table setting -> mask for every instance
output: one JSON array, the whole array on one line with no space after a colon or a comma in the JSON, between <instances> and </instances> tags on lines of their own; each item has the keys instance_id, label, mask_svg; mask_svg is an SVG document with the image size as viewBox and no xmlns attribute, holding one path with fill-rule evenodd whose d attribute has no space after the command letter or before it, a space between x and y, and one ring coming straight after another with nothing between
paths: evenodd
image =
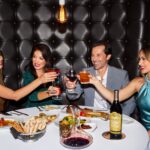
<instances>
[{"instance_id":1,"label":"table setting","mask_svg":"<svg viewBox=\"0 0 150 150\"><path fill-rule=\"evenodd\" d=\"M18 138L14 138L11 130L13 126L1 126L1 119L0 122L0 132L2 136L0 136L0 142L3 149L7 150L11 149L16 150L22 149L23 150L34 148L33 149L41 150L43 149L48 150L49 147L54 148L58 150L73 149L79 149L96 150L100 147L107 150L113 149L118 150L121 148L124 150L128 149L133 150L142 150L146 149L149 139L147 132L143 126L138 122L129 116L123 115L122 128L124 135L125 133L125 138L120 140L110 140L103 137L103 133L109 130L109 118L105 119L103 117L109 116L109 111L97 111L92 107L79 106L80 110L78 116L80 116L76 127L71 132L70 136L63 138L60 135L60 121L66 120L73 123L73 118L70 117L71 116L73 117L73 114L69 113L68 106L66 105L48 105L46 106L41 106L40 109L36 107L17 110L17 111L22 113L22 115L16 113L15 115L12 110L12 112L7 112L12 115L8 115L0 114L0 119L5 118L4 119L18 122L23 121L27 121L33 117L37 118L37 116L52 116L56 115L56 118L52 120L49 124L48 123L39 137L35 141L32 135L33 140L26 140ZM87 140L82 143L84 146L71 146L66 144L66 140L72 138L74 139L74 136L82 134L85 136L80 136L89 140L87 143ZM90 108L90 113L86 115L84 114ZM78 139L81 145L82 138ZM24 113L29 115L30 116L24 115ZM76 131L78 134L73 133ZM83 110L87 110L84 112L83 114ZM94 112L97 114L94 116ZM86 143L85 146L83 143ZM70 125L73 126L75 125Z\"/></svg>"}]
</instances>

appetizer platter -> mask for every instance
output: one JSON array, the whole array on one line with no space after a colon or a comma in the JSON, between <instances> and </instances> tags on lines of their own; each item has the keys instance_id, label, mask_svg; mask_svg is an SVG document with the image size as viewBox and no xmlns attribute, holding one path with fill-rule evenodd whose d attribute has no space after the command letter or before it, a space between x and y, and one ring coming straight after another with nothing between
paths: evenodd
<instances>
[{"instance_id":1,"label":"appetizer platter","mask_svg":"<svg viewBox=\"0 0 150 150\"><path fill-rule=\"evenodd\" d=\"M80 116L94 118L92 117L100 118L104 120L108 120L109 118L109 113L101 111L95 111L94 109L86 108L82 108L78 106L76 106L80 111ZM67 106L66 112L68 113L72 113L71 108L70 106Z\"/></svg>"}]
</instances>

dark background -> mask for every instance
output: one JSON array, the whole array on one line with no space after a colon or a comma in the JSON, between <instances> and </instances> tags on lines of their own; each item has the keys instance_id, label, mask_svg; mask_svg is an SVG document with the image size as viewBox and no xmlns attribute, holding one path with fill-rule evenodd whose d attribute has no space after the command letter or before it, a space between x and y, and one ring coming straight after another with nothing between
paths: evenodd
<instances>
[{"instance_id":1,"label":"dark background","mask_svg":"<svg viewBox=\"0 0 150 150\"><path fill-rule=\"evenodd\" d=\"M4 70L5 82L8 87L15 89L21 87L22 79L22 74L26 65L29 63L31 50L33 45L39 42L44 42L50 47L53 54L53 60L55 67L65 70L72 66L78 72L84 67L90 66L90 50L92 43L101 40L109 41L112 47L113 57L111 64L117 67L128 70L130 78L131 79L138 74L137 58L138 52L144 45L148 45L150 42L150 4L149 0L66 0L66 6L69 18L66 24L60 25L56 20L56 13L58 9L58 0L0 0L0 49L4 52L5 62ZM19 106L21 102L17 103L11 102L10 105Z\"/></svg>"}]
</instances>

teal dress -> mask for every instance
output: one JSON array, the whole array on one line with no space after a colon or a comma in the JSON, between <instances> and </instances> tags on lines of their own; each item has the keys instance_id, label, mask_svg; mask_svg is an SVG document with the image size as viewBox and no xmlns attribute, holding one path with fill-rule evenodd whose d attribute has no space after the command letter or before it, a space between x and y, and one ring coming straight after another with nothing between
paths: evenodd
<instances>
[{"instance_id":1,"label":"teal dress","mask_svg":"<svg viewBox=\"0 0 150 150\"><path fill-rule=\"evenodd\" d=\"M140 112L140 116L142 123L148 131L149 129L150 131L150 81L147 77L146 75L145 80L145 82L141 89L140 90L137 97L137 104L139 108Z\"/></svg>"},{"instance_id":2,"label":"teal dress","mask_svg":"<svg viewBox=\"0 0 150 150\"><path fill-rule=\"evenodd\" d=\"M27 96L27 98L24 104L22 105L27 108L28 107L33 107L47 105L56 104L60 104L60 102L54 100L53 101L51 97L46 98L48 99L40 100L39 102L38 97L38 93L42 91L46 91L47 90L46 83L45 85L41 85L41 86L37 88ZM34 80L35 80L35 78L30 71L26 71L23 75L23 84L24 86L30 83Z\"/></svg>"}]
</instances>

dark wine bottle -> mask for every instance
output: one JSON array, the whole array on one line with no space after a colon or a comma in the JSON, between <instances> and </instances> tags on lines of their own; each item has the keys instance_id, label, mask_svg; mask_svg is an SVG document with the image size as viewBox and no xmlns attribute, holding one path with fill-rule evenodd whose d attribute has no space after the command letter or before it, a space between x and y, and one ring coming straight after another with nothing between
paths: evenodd
<instances>
[{"instance_id":1,"label":"dark wine bottle","mask_svg":"<svg viewBox=\"0 0 150 150\"><path fill-rule=\"evenodd\" d=\"M110 113L110 139L121 139L122 137L122 110L119 100L119 90L114 90L114 100L112 106L111 104Z\"/></svg>"}]
</instances>

